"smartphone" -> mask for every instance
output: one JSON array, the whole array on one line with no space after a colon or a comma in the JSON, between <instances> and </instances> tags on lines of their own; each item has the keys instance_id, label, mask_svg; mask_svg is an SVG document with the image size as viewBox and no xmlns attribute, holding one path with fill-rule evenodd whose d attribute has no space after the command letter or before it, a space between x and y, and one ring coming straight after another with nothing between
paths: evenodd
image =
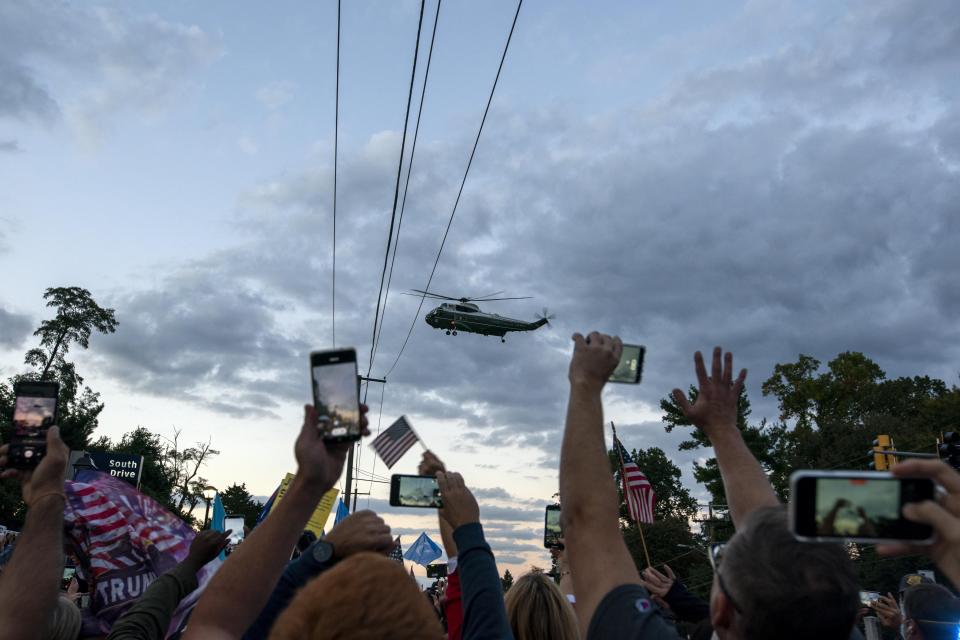
<instances>
[{"instance_id":1,"label":"smartphone","mask_svg":"<svg viewBox=\"0 0 960 640\"><path fill-rule=\"evenodd\" d=\"M356 352L353 348L330 351L314 352L310 354L311 375L314 403L318 416L318 427L322 432L325 440L333 442L346 442L359 440L361 436Z\"/></svg>"},{"instance_id":2,"label":"smartphone","mask_svg":"<svg viewBox=\"0 0 960 640\"><path fill-rule=\"evenodd\" d=\"M609 378L610 382L637 384L641 381L645 351L645 347L640 345L623 344L622 353L618 364L616 368Z\"/></svg>"},{"instance_id":3,"label":"smartphone","mask_svg":"<svg viewBox=\"0 0 960 640\"><path fill-rule=\"evenodd\" d=\"M20 469L28 469L36 467L46 454L46 438L48 428L57 422L57 402L59 391L59 384L55 382L19 382L15 387L15 399L13 417L13 432L10 443L9 456L9 466Z\"/></svg>"},{"instance_id":4,"label":"smartphone","mask_svg":"<svg viewBox=\"0 0 960 640\"><path fill-rule=\"evenodd\" d=\"M881 595L879 592L871 591L860 591L859 594L860 600L863 605L867 607L873 607L878 600L880 599Z\"/></svg>"},{"instance_id":5,"label":"smartphone","mask_svg":"<svg viewBox=\"0 0 960 640\"><path fill-rule=\"evenodd\" d=\"M547 505L545 512L544 541L544 547L548 549L564 549L563 545L560 541L562 534L561 524L560 523L561 509L560 505Z\"/></svg>"},{"instance_id":6,"label":"smartphone","mask_svg":"<svg viewBox=\"0 0 960 640\"><path fill-rule=\"evenodd\" d=\"M244 538L244 517L240 515L226 515L224 521L224 530L232 530L229 539L229 544L236 545L242 542Z\"/></svg>"},{"instance_id":7,"label":"smartphone","mask_svg":"<svg viewBox=\"0 0 960 640\"><path fill-rule=\"evenodd\" d=\"M934 533L929 525L912 522L901 516L902 506L907 503L934 499L935 489L933 481L926 478L896 478L886 472L834 471L796 471L791 476L790 524L794 535L802 541L822 541L839 540L868 543L906 541L916 544L931 544L934 540Z\"/></svg>"},{"instance_id":8,"label":"smartphone","mask_svg":"<svg viewBox=\"0 0 960 640\"><path fill-rule=\"evenodd\" d=\"M442 508L442 503L439 486L435 477L429 476L405 475L395 474L391 476L390 506L426 508Z\"/></svg>"},{"instance_id":9,"label":"smartphone","mask_svg":"<svg viewBox=\"0 0 960 640\"><path fill-rule=\"evenodd\" d=\"M61 587L62 590L65 591L69 588L71 582L77 572L76 567L64 567L63 571Z\"/></svg>"}]
</instances>

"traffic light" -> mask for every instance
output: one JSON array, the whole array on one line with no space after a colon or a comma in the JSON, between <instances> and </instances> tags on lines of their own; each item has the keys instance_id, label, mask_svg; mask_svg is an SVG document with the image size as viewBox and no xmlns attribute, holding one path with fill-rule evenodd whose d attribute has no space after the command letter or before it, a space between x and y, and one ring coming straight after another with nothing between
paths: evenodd
<instances>
[{"instance_id":1,"label":"traffic light","mask_svg":"<svg viewBox=\"0 0 960 640\"><path fill-rule=\"evenodd\" d=\"M951 431L943 433L942 439L938 445L939 458L955 469L960 470L960 432Z\"/></svg>"},{"instance_id":2,"label":"traffic light","mask_svg":"<svg viewBox=\"0 0 960 640\"><path fill-rule=\"evenodd\" d=\"M892 438L888 435L878 435L873 442L873 448L867 455L873 454L873 461L869 466L875 470L880 471L890 470L896 463L896 456L884 453L894 449Z\"/></svg>"}]
</instances>

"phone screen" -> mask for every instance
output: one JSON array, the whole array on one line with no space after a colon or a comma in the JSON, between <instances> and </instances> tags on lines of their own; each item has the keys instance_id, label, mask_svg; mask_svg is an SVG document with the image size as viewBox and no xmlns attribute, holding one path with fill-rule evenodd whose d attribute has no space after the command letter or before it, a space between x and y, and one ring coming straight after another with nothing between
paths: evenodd
<instances>
[{"instance_id":1,"label":"phone screen","mask_svg":"<svg viewBox=\"0 0 960 640\"><path fill-rule=\"evenodd\" d=\"M442 507L440 491L436 478L428 476L394 475L391 478L391 506L430 508L438 508Z\"/></svg>"},{"instance_id":2,"label":"phone screen","mask_svg":"<svg viewBox=\"0 0 960 640\"><path fill-rule=\"evenodd\" d=\"M46 454L46 437L48 428L56 422L57 398L60 385L52 382L34 382L17 384L13 416L13 431L10 450L11 467L20 468L28 468L36 466Z\"/></svg>"},{"instance_id":3,"label":"phone screen","mask_svg":"<svg viewBox=\"0 0 960 640\"><path fill-rule=\"evenodd\" d=\"M236 545L243 541L244 537L244 518L241 516L226 516L224 520L224 530L232 530L229 540L229 544Z\"/></svg>"},{"instance_id":4,"label":"phone screen","mask_svg":"<svg viewBox=\"0 0 960 640\"><path fill-rule=\"evenodd\" d=\"M932 539L932 530L929 526L909 521L902 517L901 510L904 503L932 499L934 494L933 482L927 479L907 478L895 478L886 473L857 473L846 476L810 473L810 475L798 479L794 486L794 532L803 537L872 541L879 540L902 540L925 541Z\"/></svg>"},{"instance_id":5,"label":"phone screen","mask_svg":"<svg viewBox=\"0 0 960 640\"><path fill-rule=\"evenodd\" d=\"M642 375L643 363L645 352L645 347L638 345L634 345L624 344L620 360L617 367L611 375L608 381L623 383L636 384L640 382Z\"/></svg>"},{"instance_id":6,"label":"phone screen","mask_svg":"<svg viewBox=\"0 0 960 640\"><path fill-rule=\"evenodd\" d=\"M361 435L360 424L356 355L353 349L311 353L311 373L315 408L318 415L318 425L323 431L325 439L343 441L359 439Z\"/></svg>"},{"instance_id":7,"label":"phone screen","mask_svg":"<svg viewBox=\"0 0 960 640\"><path fill-rule=\"evenodd\" d=\"M878 601L880 597L880 593L872 591L860 591L859 594L861 603L865 606L871 607Z\"/></svg>"},{"instance_id":8,"label":"phone screen","mask_svg":"<svg viewBox=\"0 0 960 640\"><path fill-rule=\"evenodd\" d=\"M561 510L559 506L551 505L546 508L544 534L544 546L547 548L562 548L562 544L559 539L563 536L560 522Z\"/></svg>"}]
</instances>

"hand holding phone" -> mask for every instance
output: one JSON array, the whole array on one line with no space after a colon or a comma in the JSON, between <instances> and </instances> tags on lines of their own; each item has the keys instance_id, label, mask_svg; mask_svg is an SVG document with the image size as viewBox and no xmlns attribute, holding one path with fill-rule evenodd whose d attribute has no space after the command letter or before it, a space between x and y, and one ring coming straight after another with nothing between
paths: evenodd
<instances>
[{"instance_id":1,"label":"hand holding phone","mask_svg":"<svg viewBox=\"0 0 960 640\"><path fill-rule=\"evenodd\" d=\"M803 541L843 540L868 543L899 541L909 541L915 544L929 544L933 542L933 529L928 525L908 520L902 513L910 503L932 500L934 496L934 483L926 478L896 478L891 473L846 471L797 471L791 477L791 524L795 536Z\"/></svg>"},{"instance_id":2,"label":"hand holding phone","mask_svg":"<svg viewBox=\"0 0 960 640\"><path fill-rule=\"evenodd\" d=\"M454 531L462 525L474 523L479 523L479 506L474 496L466 486L461 475L454 472L440 472L436 475L443 501L441 514Z\"/></svg>"},{"instance_id":3,"label":"hand holding phone","mask_svg":"<svg viewBox=\"0 0 960 640\"><path fill-rule=\"evenodd\" d=\"M13 445L7 444L0 447L0 468L4 469L0 475L0 479L18 479L21 483L22 498L29 508L41 500L52 495L64 496L64 479L70 451L60 438L58 426L52 426L46 430L45 454L34 470L22 470L6 468L10 462L10 451Z\"/></svg>"},{"instance_id":4,"label":"hand holding phone","mask_svg":"<svg viewBox=\"0 0 960 640\"><path fill-rule=\"evenodd\" d=\"M323 434L324 439L331 442L352 442L360 439L362 432L360 423L359 396L359 379L357 373L356 353L354 349L342 349L310 353L311 375L314 403L317 413L317 423Z\"/></svg>"},{"instance_id":5,"label":"hand holding phone","mask_svg":"<svg viewBox=\"0 0 960 640\"><path fill-rule=\"evenodd\" d=\"M633 384L639 384L642 378L643 366L645 354L645 347L641 345L623 344L619 362L616 368L609 378L610 382Z\"/></svg>"},{"instance_id":6,"label":"hand holding phone","mask_svg":"<svg viewBox=\"0 0 960 640\"><path fill-rule=\"evenodd\" d=\"M10 466L19 469L34 469L47 453L46 440L47 430L57 422L57 406L59 391L59 384L55 382L35 381L18 383L15 388L15 401L12 419L13 430L8 457Z\"/></svg>"},{"instance_id":7,"label":"hand holding phone","mask_svg":"<svg viewBox=\"0 0 960 640\"><path fill-rule=\"evenodd\" d=\"M955 536L960 527L960 474L943 462L934 460L906 460L893 467L892 475L898 479L911 478L925 478L937 484L944 494L939 501L931 500L904 505L903 515L912 522L928 524L935 532L938 538L930 545L918 545L908 542L902 542L878 545L877 552L885 556L920 553L929 556L954 585L960 584L960 547L957 543Z\"/></svg>"},{"instance_id":8,"label":"hand holding phone","mask_svg":"<svg viewBox=\"0 0 960 640\"><path fill-rule=\"evenodd\" d=\"M441 508L443 503L439 485L436 477L427 475L422 476L395 474L391 476L390 506L421 508Z\"/></svg>"}]
</instances>

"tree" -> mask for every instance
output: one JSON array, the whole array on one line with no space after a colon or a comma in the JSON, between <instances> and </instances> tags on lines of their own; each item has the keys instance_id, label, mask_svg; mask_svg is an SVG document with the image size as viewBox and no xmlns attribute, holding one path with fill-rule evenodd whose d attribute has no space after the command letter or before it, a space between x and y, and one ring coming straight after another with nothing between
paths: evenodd
<instances>
[{"instance_id":1,"label":"tree","mask_svg":"<svg viewBox=\"0 0 960 640\"><path fill-rule=\"evenodd\" d=\"M240 484L233 484L219 494L226 514L234 514L243 516L245 525L252 529L256 524L257 519L264 506L261 502L257 501L246 489L245 483Z\"/></svg>"},{"instance_id":2,"label":"tree","mask_svg":"<svg viewBox=\"0 0 960 640\"><path fill-rule=\"evenodd\" d=\"M218 450L213 449L211 441L196 443L194 447L182 447L180 441L181 430L174 429L173 439L168 439L139 425L135 430L124 434L118 443L113 443L108 437L102 437L90 446L91 450L144 455L144 468L141 481L141 492L153 498L193 527L199 524L192 511L204 500L203 491L208 485L208 481L199 474L200 469L213 457L219 454Z\"/></svg>"},{"instance_id":3,"label":"tree","mask_svg":"<svg viewBox=\"0 0 960 640\"><path fill-rule=\"evenodd\" d=\"M99 394L84 385L84 380L77 372L74 365L65 358L72 343L87 349L92 332L113 333L118 325L113 309L99 307L88 290L77 287L47 288L44 294L48 307L57 307L55 318L43 321L33 335L40 337L40 345L26 352L25 363L34 369L14 376L5 382L0 382L0 438L8 443L11 433L10 417L13 411L15 386L18 382L51 379L60 384L57 413L62 440L73 450L84 449L98 424L98 417L104 407ZM9 527L22 525L24 511L18 488L12 483L0 483L0 520Z\"/></svg>"},{"instance_id":4,"label":"tree","mask_svg":"<svg viewBox=\"0 0 960 640\"><path fill-rule=\"evenodd\" d=\"M143 456L143 466L141 476L140 492L154 499L172 512L177 512L172 496L172 479L164 466L167 448L160 435L153 433L141 425L137 428L124 434L118 443L112 443L108 437L102 437L90 445L89 450L127 454Z\"/></svg>"},{"instance_id":5,"label":"tree","mask_svg":"<svg viewBox=\"0 0 960 640\"><path fill-rule=\"evenodd\" d=\"M501 582L504 593L506 593L513 585L514 579L508 568L504 573L501 579Z\"/></svg>"}]
</instances>

